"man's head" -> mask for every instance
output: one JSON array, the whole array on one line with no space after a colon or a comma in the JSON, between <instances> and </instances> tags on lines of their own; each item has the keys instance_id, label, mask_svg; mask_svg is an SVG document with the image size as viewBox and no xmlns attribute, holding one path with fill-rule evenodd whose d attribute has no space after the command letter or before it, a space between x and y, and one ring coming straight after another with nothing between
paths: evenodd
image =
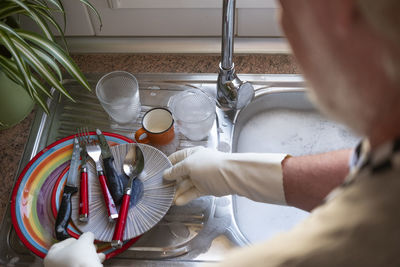
<instances>
[{"instance_id":1,"label":"man's head","mask_svg":"<svg viewBox=\"0 0 400 267\"><path fill-rule=\"evenodd\" d=\"M400 21L397 14L400 14L400 1L394 0L281 0L282 10L282 25L296 57L303 70L305 76L313 89L312 94L323 111L338 120L345 123L358 133L367 135L371 138L373 143L379 143L400 134L400 128L396 134L393 122L400 123Z\"/></svg>"}]
</instances>

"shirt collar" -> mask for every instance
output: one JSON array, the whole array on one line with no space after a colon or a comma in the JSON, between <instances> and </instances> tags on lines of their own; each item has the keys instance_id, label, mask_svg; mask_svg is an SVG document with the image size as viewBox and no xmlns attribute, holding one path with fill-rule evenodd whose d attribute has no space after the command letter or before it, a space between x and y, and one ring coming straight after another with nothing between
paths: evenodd
<instances>
[{"instance_id":1,"label":"shirt collar","mask_svg":"<svg viewBox=\"0 0 400 267\"><path fill-rule=\"evenodd\" d=\"M368 139L362 140L353 152L350 162L350 177L357 173L364 172L369 172L373 174L387 171L395 168L400 167L400 137L391 141L385 143L372 150Z\"/></svg>"}]
</instances>

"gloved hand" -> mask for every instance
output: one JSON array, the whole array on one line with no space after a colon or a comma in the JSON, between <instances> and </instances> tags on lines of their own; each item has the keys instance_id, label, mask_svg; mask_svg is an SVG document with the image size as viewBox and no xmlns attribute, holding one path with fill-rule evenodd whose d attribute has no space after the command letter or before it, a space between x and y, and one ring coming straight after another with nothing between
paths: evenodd
<instances>
[{"instance_id":1,"label":"gloved hand","mask_svg":"<svg viewBox=\"0 0 400 267\"><path fill-rule=\"evenodd\" d=\"M44 266L47 267L98 267L103 266L102 263L105 259L105 255L102 253L97 253L96 248L94 244L94 235L90 232L86 232L80 236L78 240L71 238L62 241L51 246L44 260Z\"/></svg>"},{"instance_id":2,"label":"gloved hand","mask_svg":"<svg viewBox=\"0 0 400 267\"><path fill-rule=\"evenodd\" d=\"M207 195L222 196L232 194L240 195L256 201L277 204L286 204L283 186L283 178L281 161L289 155L274 153L224 153L202 147L195 147L186 149L173 153L169 158L174 166L168 169L164 173L164 180L177 180L177 189L175 197L175 205L183 205L200 196Z\"/></svg>"}]
</instances>

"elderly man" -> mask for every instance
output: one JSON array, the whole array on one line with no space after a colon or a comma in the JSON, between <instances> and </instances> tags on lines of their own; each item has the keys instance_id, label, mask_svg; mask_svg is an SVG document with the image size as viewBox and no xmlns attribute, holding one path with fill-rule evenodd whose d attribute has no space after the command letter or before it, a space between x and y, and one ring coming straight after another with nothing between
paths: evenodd
<instances>
[{"instance_id":1,"label":"elderly man","mask_svg":"<svg viewBox=\"0 0 400 267\"><path fill-rule=\"evenodd\" d=\"M170 157L175 166L165 172L164 179L179 181L176 199L176 204L184 204L198 196L211 194L215 195L238 194L257 201L293 205L313 212L307 219L291 231L277 236L271 241L233 251L220 265L229 266L400 266L398 251L400 247L400 212L398 208L400 201L400 18L400 0L281 0L282 10L282 25L296 57L311 88L311 96L326 114L347 125L367 138L353 151L338 151L320 155L293 157L282 154L226 154L202 148L194 148L177 152ZM52 259L50 250L48 260Z\"/></svg>"}]
</instances>

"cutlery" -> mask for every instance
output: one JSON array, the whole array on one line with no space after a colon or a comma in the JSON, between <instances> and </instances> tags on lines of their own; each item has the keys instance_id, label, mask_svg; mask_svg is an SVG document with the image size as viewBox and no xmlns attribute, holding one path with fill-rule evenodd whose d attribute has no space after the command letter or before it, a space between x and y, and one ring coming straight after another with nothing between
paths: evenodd
<instances>
[{"instance_id":1,"label":"cutlery","mask_svg":"<svg viewBox=\"0 0 400 267\"><path fill-rule=\"evenodd\" d=\"M101 151L101 149L98 144L93 141L92 139L90 143L86 145L87 152L90 158L95 162L98 178L101 186L103 197L105 202L109 220L111 222L118 218L118 212L115 205L114 201L107 186L106 178L100 161Z\"/></svg>"},{"instance_id":2,"label":"cutlery","mask_svg":"<svg viewBox=\"0 0 400 267\"><path fill-rule=\"evenodd\" d=\"M70 237L67 231L67 227L70 220L72 208L71 205L71 196L78 191L77 184L77 179L78 173L80 148L79 143L76 136L73 141L73 151L69 171L67 178L66 185L64 186L62 198L61 202L60 207L57 214L55 226L55 232L57 240L61 241Z\"/></svg>"},{"instance_id":3,"label":"cutlery","mask_svg":"<svg viewBox=\"0 0 400 267\"><path fill-rule=\"evenodd\" d=\"M80 155L81 159L81 165L80 186L79 209L79 220L82 222L87 222L89 217L89 211L88 188L88 183L87 162L87 158L88 154L87 153L86 146L89 142L88 130L78 129L78 135L80 143L81 149Z\"/></svg>"},{"instance_id":4,"label":"cutlery","mask_svg":"<svg viewBox=\"0 0 400 267\"><path fill-rule=\"evenodd\" d=\"M129 175L129 180L125 188L121 206L119 212L119 216L114 231L113 238L111 243L112 247L117 248L121 248L123 244L122 240L125 228L127 213L129 209L130 200L131 196L133 182L137 177L144 169L144 159L142 151L137 144L132 144L125 157L123 164L123 170L128 177Z\"/></svg>"},{"instance_id":5,"label":"cutlery","mask_svg":"<svg viewBox=\"0 0 400 267\"><path fill-rule=\"evenodd\" d=\"M110 148L101 130L96 129L96 133L98 137L104 168L106 174L107 184L112 197L113 197L115 204L120 204L122 200L124 193L124 183L129 179L123 174L119 174L114 166L114 158L110 150Z\"/></svg>"}]
</instances>

